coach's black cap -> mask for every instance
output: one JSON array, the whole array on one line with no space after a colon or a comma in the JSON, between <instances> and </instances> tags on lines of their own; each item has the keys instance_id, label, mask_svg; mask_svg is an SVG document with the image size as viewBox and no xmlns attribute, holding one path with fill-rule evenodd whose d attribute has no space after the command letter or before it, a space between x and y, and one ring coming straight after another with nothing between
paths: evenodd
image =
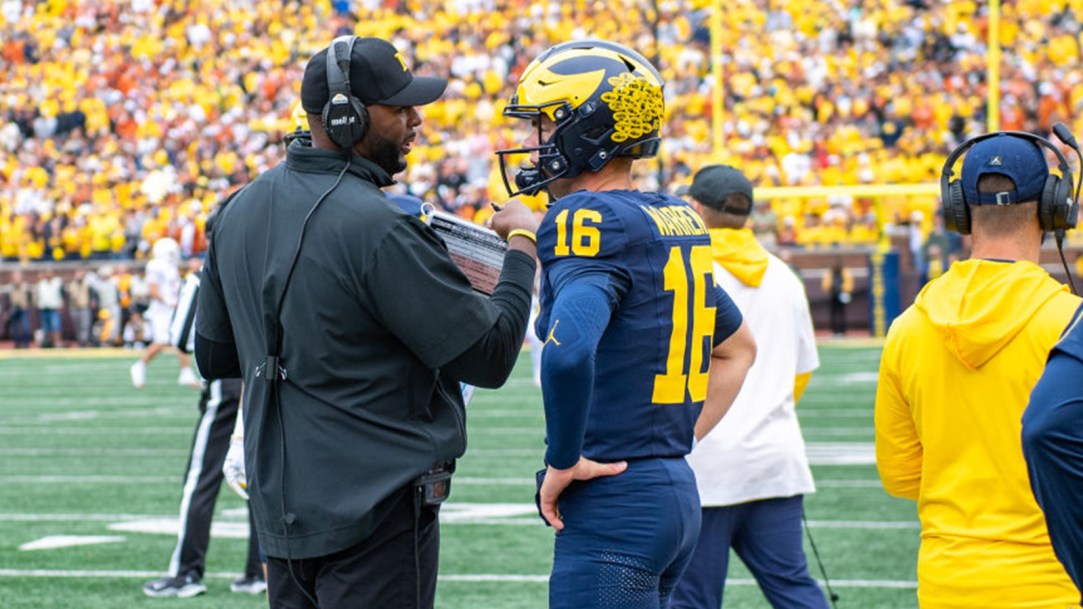
<instances>
[{"instance_id":1,"label":"coach's black cap","mask_svg":"<svg viewBox=\"0 0 1083 609\"><path fill-rule=\"evenodd\" d=\"M419 106L431 103L442 95L447 85L447 79L431 77L415 77L410 71L402 54L390 43L380 38L366 37L355 39L350 60L349 76L353 94L365 104L378 104L392 106ZM329 98L329 89L327 79L327 49L323 49L309 60L304 73L301 89L301 100L304 110L311 114L320 114ZM337 40L344 50L348 44L348 40Z\"/></svg>"},{"instance_id":2,"label":"coach's black cap","mask_svg":"<svg viewBox=\"0 0 1083 609\"><path fill-rule=\"evenodd\" d=\"M753 199L753 186L744 174L736 168L726 165L711 165L702 168L695 174L689 192L690 196L703 205L735 215L748 215L751 211ZM725 205L731 194L744 194L748 200L748 206Z\"/></svg>"}]
</instances>

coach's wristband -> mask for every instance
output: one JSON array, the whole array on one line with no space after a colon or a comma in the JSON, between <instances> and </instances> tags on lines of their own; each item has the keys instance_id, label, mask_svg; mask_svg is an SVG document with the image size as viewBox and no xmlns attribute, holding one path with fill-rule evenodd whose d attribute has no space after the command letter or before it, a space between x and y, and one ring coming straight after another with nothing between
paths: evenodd
<instances>
[{"instance_id":1,"label":"coach's wristband","mask_svg":"<svg viewBox=\"0 0 1083 609\"><path fill-rule=\"evenodd\" d=\"M515 236L521 236L526 238L533 242L536 246L537 242L537 238L535 233L525 229L514 229L508 233L507 239L510 243L511 238Z\"/></svg>"}]
</instances>

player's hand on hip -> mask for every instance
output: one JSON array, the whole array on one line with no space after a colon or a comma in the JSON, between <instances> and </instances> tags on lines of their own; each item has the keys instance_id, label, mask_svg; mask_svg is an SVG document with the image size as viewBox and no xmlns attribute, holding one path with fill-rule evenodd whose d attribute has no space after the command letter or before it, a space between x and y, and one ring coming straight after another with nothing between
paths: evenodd
<instances>
[{"instance_id":1,"label":"player's hand on hip","mask_svg":"<svg viewBox=\"0 0 1083 609\"><path fill-rule=\"evenodd\" d=\"M627 462L603 463L596 462L581 456L579 460L573 467L566 469L559 469L549 466L540 490L540 503L542 515L551 526L558 531L562 531L564 527L558 507L558 499L562 492L574 481L583 481L599 477L616 475L625 471L627 467Z\"/></svg>"}]
</instances>

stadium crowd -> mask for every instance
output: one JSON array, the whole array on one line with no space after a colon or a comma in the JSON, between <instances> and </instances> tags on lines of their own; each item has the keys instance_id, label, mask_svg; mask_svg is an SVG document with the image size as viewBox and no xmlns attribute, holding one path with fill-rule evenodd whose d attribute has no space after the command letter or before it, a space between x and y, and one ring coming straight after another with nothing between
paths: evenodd
<instances>
[{"instance_id":1,"label":"stadium crowd","mask_svg":"<svg viewBox=\"0 0 1083 609\"><path fill-rule=\"evenodd\" d=\"M187 258L204 250L203 221L214 203L281 159L304 63L335 34L386 36L410 57L417 73L450 76L451 83L443 99L425 109L426 139L416 146L398 188L480 222L490 213L487 202L506 196L493 151L512 143L515 133L500 113L528 60L558 39L594 36L626 43L656 61L667 81L667 128L660 161L640 164L638 179L645 189L687 185L695 169L711 161L736 165L759 186L919 183L937 181L945 153L966 137L986 130L987 13L979 2L836 0L722 3L723 149L712 155L709 3L693 2L503 0L286 2L265 0L104 0L97 2L6 0L0 3L0 255L4 260L140 259L162 235L176 238ZM1027 0L1004 4L1000 33L1003 49L1001 127L1047 134L1056 120L1083 127L1083 75L1079 72L1081 0ZM753 215L754 227L772 243L810 247L876 242L884 224L908 224L918 211L922 233L932 229L936 197L862 198L834 197L766 201Z\"/></svg>"},{"instance_id":2,"label":"stadium crowd","mask_svg":"<svg viewBox=\"0 0 1083 609\"><path fill-rule=\"evenodd\" d=\"M144 317L152 299L146 275L139 269L122 262L116 265L106 264L94 270L79 269L66 280L49 267L13 272L7 281L0 284L0 335L12 340L14 348L25 348L34 345L45 348L69 346L89 347L108 346L140 349L151 343L153 328ZM198 259L192 259L188 271L198 269Z\"/></svg>"}]
</instances>

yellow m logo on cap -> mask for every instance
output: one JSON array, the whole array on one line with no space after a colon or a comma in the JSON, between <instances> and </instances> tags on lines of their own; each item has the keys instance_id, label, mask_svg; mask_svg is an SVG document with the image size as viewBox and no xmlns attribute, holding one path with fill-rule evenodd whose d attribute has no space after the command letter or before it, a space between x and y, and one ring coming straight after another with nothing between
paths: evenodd
<instances>
[{"instance_id":1,"label":"yellow m logo on cap","mask_svg":"<svg viewBox=\"0 0 1083 609\"><path fill-rule=\"evenodd\" d=\"M400 63L402 65L403 71L407 71L408 67L406 62L401 52L396 52L395 57Z\"/></svg>"}]
</instances>

